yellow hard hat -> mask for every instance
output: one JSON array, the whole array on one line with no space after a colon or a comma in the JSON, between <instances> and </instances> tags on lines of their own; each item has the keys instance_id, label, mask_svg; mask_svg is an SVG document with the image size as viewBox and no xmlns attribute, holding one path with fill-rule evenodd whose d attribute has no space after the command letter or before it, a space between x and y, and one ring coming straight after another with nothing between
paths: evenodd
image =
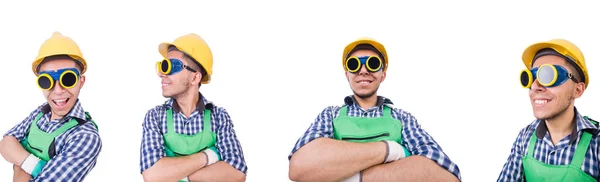
<instances>
[{"instance_id":1,"label":"yellow hard hat","mask_svg":"<svg viewBox=\"0 0 600 182\"><path fill-rule=\"evenodd\" d=\"M587 88L589 81L589 77L588 72L583 54L579 48L574 44L568 40L560 39L553 39L548 41L536 43L531 45L525 49L523 53L522 58L524 65L529 69L532 65L534 57L539 50L547 48L550 48L562 55L570 59L566 61L573 61L576 66L580 69L583 74L584 82Z\"/></svg>"},{"instance_id":2,"label":"yellow hard hat","mask_svg":"<svg viewBox=\"0 0 600 182\"><path fill-rule=\"evenodd\" d=\"M54 32L52 36L43 43L40 48L37 56L32 64L32 70L37 76L37 71L39 65L43 60L45 58L50 56L59 55L67 55L76 60L80 63L82 67L81 74L84 74L87 68L87 64L78 45L70 38L66 36L64 36L59 32Z\"/></svg>"},{"instance_id":3,"label":"yellow hard hat","mask_svg":"<svg viewBox=\"0 0 600 182\"><path fill-rule=\"evenodd\" d=\"M349 53L358 45L363 44L367 44L372 46L383 55L384 63L384 72L387 70L388 66L388 56L385 48L382 44L375 40L371 38L367 37L362 37L352 42L345 47L343 52L342 59L342 65L345 71L347 69L344 65L348 56Z\"/></svg>"},{"instance_id":4,"label":"yellow hard hat","mask_svg":"<svg viewBox=\"0 0 600 182\"><path fill-rule=\"evenodd\" d=\"M211 50L208 45L199 35L192 33L179 37L171 43L161 43L159 46L159 52L163 57L167 58L168 49L170 46L174 46L178 49L184 52L190 56L199 64L205 69L207 73L205 77L202 78L201 83L205 84L209 83L211 79L213 62L213 58Z\"/></svg>"}]
</instances>

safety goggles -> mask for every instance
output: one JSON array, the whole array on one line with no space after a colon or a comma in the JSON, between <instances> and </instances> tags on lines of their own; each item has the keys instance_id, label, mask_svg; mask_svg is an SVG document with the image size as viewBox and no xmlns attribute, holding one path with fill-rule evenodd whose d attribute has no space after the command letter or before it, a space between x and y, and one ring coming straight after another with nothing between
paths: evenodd
<instances>
[{"instance_id":1,"label":"safety goggles","mask_svg":"<svg viewBox=\"0 0 600 182\"><path fill-rule=\"evenodd\" d=\"M192 72L197 72L197 71L190 67L184 64L183 63L181 60L175 59L165 59L163 60L156 63L156 64L158 72L165 75L172 75L177 73L183 70L184 69L186 69Z\"/></svg>"},{"instance_id":2,"label":"safety goggles","mask_svg":"<svg viewBox=\"0 0 600 182\"><path fill-rule=\"evenodd\" d=\"M558 86L564 83L569 79L571 79L576 82L578 81L567 69L559 65L544 64L539 67L534 68L531 70L523 70L520 75L521 83L524 88L530 88L533 83L533 81L537 79L540 84L545 87L551 87Z\"/></svg>"},{"instance_id":3,"label":"safety goggles","mask_svg":"<svg viewBox=\"0 0 600 182\"><path fill-rule=\"evenodd\" d=\"M363 64L364 65L365 65L368 71L371 72L376 72L381 70L382 68L382 61L379 57L375 56L367 56L359 57L351 56L346 60L345 65L346 69L351 73L355 73L359 72Z\"/></svg>"},{"instance_id":4,"label":"safety goggles","mask_svg":"<svg viewBox=\"0 0 600 182\"><path fill-rule=\"evenodd\" d=\"M77 84L80 74L79 76L79 71L75 68L63 68L65 69L60 69L56 71L43 71L38 74L37 81L39 88L43 90L50 90L54 87L54 83L58 81L60 85L64 88L68 89L73 87Z\"/></svg>"}]
</instances>

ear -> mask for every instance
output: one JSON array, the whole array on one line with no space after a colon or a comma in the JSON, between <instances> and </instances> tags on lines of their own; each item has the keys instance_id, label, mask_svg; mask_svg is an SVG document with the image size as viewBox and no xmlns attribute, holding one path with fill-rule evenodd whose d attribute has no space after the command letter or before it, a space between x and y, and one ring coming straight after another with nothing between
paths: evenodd
<instances>
[{"instance_id":1,"label":"ear","mask_svg":"<svg viewBox=\"0 0 600 182\"><path fill-rule=\"evenodd\" d=\"M382 72L381 82L383 82L385 80L386 76L386 72Z\"/></svg>"},{"instance_id":2,"label":"ear","mask_svg":"<svg viewBox=\"0 0 600 182\"><path fill-rule=\"evenodd\" d=\"M586 89L585 84L584 82L578 82L580 83L576 83L573 96L575 97L573 98L577 98L581 97L585 90Z\"/></svg>"},{"instance_id":3,"label":"ear","mask_svg":"<svg viewBox=\"0 0 600 182\"><path fill-rule=\"evenodd\" d=\"M81 75L79 79L79 88L81 89L83 87L86 80L86 77L83 75Z\"/></svg>"},{"instance_id":4,"label":"ear","mask_svg":"<svg viewBox=\"0 0 600 182\"><path fill-rule=\"evenodd\" d=\"M193 74L192 79L192 83L196 85L199 85L203 77L202 76L200 72L196 72L194 73Z\"/></svg>"},{"instance_id":5,"label":"ear","mask_svg":"<svg viewBox=\"0 0 600 182\"><path fill-rule=\"evenodd\" d=\"M344 73L347 80L349 81L349 73L350 72L346 71Z\"/></svg>"}]
</instances>

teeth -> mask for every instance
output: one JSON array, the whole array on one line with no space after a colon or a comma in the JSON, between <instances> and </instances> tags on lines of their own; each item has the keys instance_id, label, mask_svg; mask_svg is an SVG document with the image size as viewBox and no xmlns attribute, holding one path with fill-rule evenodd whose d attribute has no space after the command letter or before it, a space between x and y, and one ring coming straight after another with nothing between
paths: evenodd
<instances>
[{"instance_id":1,"label":"teeth","mask_svg":"<svg viewBox=\"0 0 600 182\"><path fill-rule=\"evenodd\" d=\"M548 102L547 100L534 100L534 103L539 104L544 104Z\"/></svg>"},{"instance_id":2,"label":"teeth","mask_svg":"<svg viewBox=\"0 0 600 182\"><path fill-rule=\"evenodd\" d=\"M166 86L170 84L163 83L162 86Z\"/></svg>"},{"instance_id":3,"label":"teeth","mask_svg":"<svg viewBox=\"0 0 600 182\"><path fill-rule=\"evenodd\" d=\"M68 99L61 99L59 100L54 100L54 102L59 103L67 102L65 101Z\"/></svg>"}]
</instances>

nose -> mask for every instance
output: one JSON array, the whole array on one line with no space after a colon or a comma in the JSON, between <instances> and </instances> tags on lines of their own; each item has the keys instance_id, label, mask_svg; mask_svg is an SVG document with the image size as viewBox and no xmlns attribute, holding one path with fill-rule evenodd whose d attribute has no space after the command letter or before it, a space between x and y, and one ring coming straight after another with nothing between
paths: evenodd
<instances>
[{"instance_id":1,"label":"nose","mask_svg":"<svg viewBox=\"0 0 600 182\"><path fill-rule=\"evenodd\" d=\"M538 81L537 79L535 80L534 80L531 86L530 90L534 92L542 92L546 91L546 87L542 86Z\"/></svg>"},{"instance_id":2,"label":"nose","mask_svg":"<svg viewBox=\"0 0 600 182\"><path fill-rule=\"evenodd\" d=\"M161 73L158 71L156 73L158 77L162 78L168 76Z\"/></svg>"},{"instance_id":3,"label":"nose","mask_svg":"<svg viewBox=\"0 0 600 182\"><path fill-rule=\"evenodd\" d=\"M52 92L55 94L60 94L66 91L65 87L64 89L63 86L58 82L60 81L56 81L56 84L55 82L53 89L52 87Z\"/></svg>"},{"instance_id":4,"label":"nose","mask_svg":"<svg viewBox=\"0 0 600 182\"><path fill-rule=\"evenodd\" d=\"M369 73L366 67L366 65L361 65L361 67L359 71L359 75L365 75L370 73L370 71Z\"/></svg>"}]
</instances>

